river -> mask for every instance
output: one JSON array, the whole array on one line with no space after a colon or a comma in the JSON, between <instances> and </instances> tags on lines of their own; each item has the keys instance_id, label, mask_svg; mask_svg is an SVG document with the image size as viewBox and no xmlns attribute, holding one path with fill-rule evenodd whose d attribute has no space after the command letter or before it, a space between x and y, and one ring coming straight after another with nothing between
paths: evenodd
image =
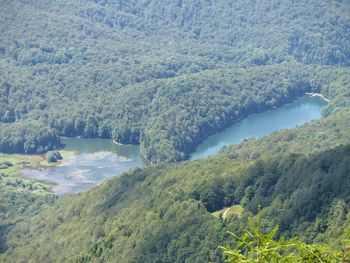
<instances>
[{"instance_id":1,"label":"river","mask_svg":"<svg viewBox=\"0 0 350 263\"><path fill-rule=\"evenodd\" d=\"M29 178L54 184L53 190L56 194L75 193L91 188L104 180L117 175L132 168L141 167L147 165L147 161L140 154L138 146L128 145L116 145L109 139L64 139L65 151L74 151L76 154L63 159L61 163L54 167L38 169L33 169L29 168L23 169L23 176ZM260 113L250 115L246 118L233 124L227 128L210 136L202 142L191 156L191 160L203 158L216 153L224 146L240 142L242 139L250 137L260 137L281 129L292 128L310 121L321 118L321 113L326 102L318 97L302 97L281 107Z\"/></svg>"},{"instance_id":2,"label":"river","mask_svg":"<svg viewBox=\"0 0 350 263\"><path fill-rule=\"evenodd\" d=\"M238 143L245 138L254 137L258 138L278 130L294 128L307 122L321 118L322 108L326 105L326 101L319 97L309 97L305 96L275 109L259 113L252 114L240 121L235 123L222 131L214 134L208 137L197 147L195 152L190 157L191 160L199 159L207 157L216 153L224 146Z\"/></svg>"},{"instance_id":3,"label":"river","mask_svg":"<svg viewBox=\"0 0 350 263\"><path fill-rule=\"evenodd\" d=\"M28 168L23 169L22 173L24 177L41 181L53 184L53 192L59 195L67 193L76 193L94 187L106 179L119 174L132 168L145 166L148 162L141 155L138 146L132 145L117 145L113 143L111 139L87 139L71 138L62 140L65 145L64 150L70 152L75 152L75 154L63 159L59 165L53 167L36 169Z\"/></svg>"}]
</instances>

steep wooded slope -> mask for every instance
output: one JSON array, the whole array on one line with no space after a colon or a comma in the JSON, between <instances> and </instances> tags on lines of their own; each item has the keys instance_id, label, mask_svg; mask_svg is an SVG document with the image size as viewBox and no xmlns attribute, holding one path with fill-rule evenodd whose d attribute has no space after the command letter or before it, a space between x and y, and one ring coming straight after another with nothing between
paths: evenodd
<instances>
[{"instance_id":1,"label":"steep wooded slope","mask_svg":"<svg viewBox=\"0 0 350 263\"><path fill-rule=\"evenodd\" d=\"M71 262L112 262L118 258L118 262L185 262L222 261L217 246L227 242L226 230L241 231L245 224L247 216L256 213L258 205L263 205L264 228L271 229L277 222L280 226L280 234L288 237L297 235L309 241L336 242L348 225L349 198L350 146L341 146L309 157L296 154L286 156L282 158L266 158L255 161L239 162L223 158L214 158L169 166L140 169L110 180L92 190L73 196L66 196L60 199L34 216L25 218L5 231L2 238L0 259L13 262L36 261ZM234 215L225 220L215 217L210 213L235 204L241 204L245 210L241 219ZM15 200L21 195L14 195Z\"/></svg>"},{"instance_id":2,"label":"steep wooded slope","mask_svg":"<svg viewBox=\"0 0 350 263\"><path fill-rule=\"evenodd\" d=\"M141 143L147 158L155 162L181 161L208 134L223 127L235 119L235 111L250 113L262 107L260 100L267 107L277 105L293 98L299 91L312 87L323 91L333 85L330 81L314 83L319 67L303 67L310 64L337 66L333 70L326 66L321 71L328 76L342 76L350 63L349 48L349 23L350 6L348 1L288 1L284 0L264 1L91 1L5 1L0 2L0 66L0 120L1 124L0 151L19 152L40 152L59 147L58 136L114 137L124 143ZM14 124L28 138L18 142L10 134ZM42 132L32 133L30 127L33 120L42 122L36 126ZM201 113L190 111L198 106L197 100L202 100ZM172 134L174 125L181 127L183 134ZM183 97L188 100L183 104L180 99L169 99L169 95ZM256 89L261 89L265 96L256 99ZM48 134L55 140L54 144L48 144ZM281 85L287 75L292 75L291 79ZM241 100L227 105L226 100L235 100ZM130 96L142 105L130 101ZM280 93L281 87L285 89L283 97ZM159 140L153 134L161 134ZM191 112L188 116L180 111ZM226 79L222 84L220 76ZM271 69L275 74L267 74ZM171 120L169 125L165 120Z\"/></svg>"}]
</instances>

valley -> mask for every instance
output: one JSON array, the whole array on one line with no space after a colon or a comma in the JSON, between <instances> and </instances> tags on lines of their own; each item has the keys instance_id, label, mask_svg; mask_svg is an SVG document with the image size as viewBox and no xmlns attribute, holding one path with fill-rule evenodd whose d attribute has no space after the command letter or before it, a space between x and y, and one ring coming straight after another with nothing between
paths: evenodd
<instances>
[{"instance_id":1,"label":"valley","mask_svg":"<svg viewBox=\"0 0 350 263\"><path fill-rule=\"evenodd\" d=\"M350 2L346 0L219 0L112 0L1 0L0 5L0 262L9 263L36 262L117 263L241 263L246 262L269 263L350 263Z\"/></svg>"},{"instance_id":2,"label":"valley","mask_svg":"<svg viewBox=\"0 0 350 263\"><path fill-rule=\"evenodd\" d=\"M141 155L140 151L138 146L130 145L117 145L112 143L110 139L63 139L64 148L62 161L52 167L37 166L32 164L18 172L22 177L36 180L42 182L52 184L52 191L57 194L61 195L65 193L76 193L93 187L101 183L102 181L127 171L132 168L142 167L149 164ZM196 151L191 155L191 159L200 159L216 153L222 148L241 141L246 138L253 137L260 137L281 129L293 128L297 125L301 125L309 121L321 118L321 113L322 109L325 105L324 101L318 98L308 97L302 97L288 104L269 111L250 115L246 118L238 122L233 124L228 128L211 136L198 146ZM69 156L67 152L74 153ZM30 154L27 158L35 158L30 156Z\"/></svg>"}]
</instances>

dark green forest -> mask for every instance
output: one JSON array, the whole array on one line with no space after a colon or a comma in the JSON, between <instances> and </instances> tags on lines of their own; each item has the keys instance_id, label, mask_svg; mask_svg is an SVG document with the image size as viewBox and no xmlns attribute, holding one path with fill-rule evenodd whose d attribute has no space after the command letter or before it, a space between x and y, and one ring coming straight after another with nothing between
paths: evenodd
<instances>
[{"instance_id":1,"label":"dark green forest","mask_svg":"<svg viewBox=\"0 0 350 263\"><path fill-rule=\"evenodd\" d=\"M332 96L334 84L349 75L350 53L349 19L350 7L348 1L219 1L102 1L41 1L5 1L1 2L0 29L1 36L0 47L0 120L1 124L0 151L24 153L43 152L61 147L57 136L112 137L121 143L141 144L142 151L146 158L154 163L183 160L209 134L221 129L250 113L261 111L283 104L307 92L317 91ZM19 142L11 134L13 129L26 134ZM31 127L34 120L38 122L34 131Z\"/></svg>"},{"instance_id":2,"label":"dark green forest","mask_svg":"<svg viewBox=\"0 0 350 263\"><path fill-rule=\"evenodd\" d=\"M262 227L270 232L275 225L279 225L278 237L290 238L298 236L303 242L317 244L329 244L331 252L348 248L343 243L350 228L349 201L350 147L349 113L347 106L336 110L324 118L291 130L282 130L260 139L251 139L225 149L218 155L202 160L185 162L178 164L152 166L134 170L108 181L93 189L73 196L68 195L58 198L42 189L37 183L3 177L1 187L2 220L1 229L1 250L0 259L11 262L42 261L49 260L55 262L112 262L116 257L121 262L223 262L222 252L217 246L232 242L227 230L242 234L247 227L248 218L257 214L258 206L262 206ZM232 215L224 219L212 213L233 205L240 205L243 209L242 216Z\"/></svg>"},{"instance_id":3,"label":"dark green forest","mask_svg":"<svg viewBox=\"0 0 350 263\"><path fill-rule=\"evenodd\" d=\"M350 145L336 147L308 157L302 154L293 154L280 158L264 158L253 161L238 161L227 158L213 157L208 160L193 161L177 165L152 167L135 170L106 182L92 190L72 196L61 197L50 206L41 203L44 196L35 193L36 189L31 190L33 197L27 209L28 198L20 191L15 194L11 191L11 185L5 182L1 184L2 190L3 208L7 225L3 225L1 251L6 252L0 255L3 260L11 262L43 261L110 262L117 258L119 262L221 262L222 258L218 246L229 241L228 230L241 233L246 226L247 217L257 213L258 204L262 206L263 228L272 229L277 223L280 227L278 234L286 237L301 236L305 242L329 242L334 248L339 248L342 235L349 226ZM215 217L210 213L234 204L239 204L245 209L241 217L233 215L225 219ZM17 203L21 209L14 211L13 203ZM41 204L41 212L35 210ZM33 210L28 217L28 209Z\"/></svg>"},{"instance_id":4,"label":"dark green forest","mask_svg":"<svg viewBox=\"0 0 350 263\"><path fill-rule=\"evenodd\" d=\"M258 221L257 235L272 233L277 245L288 246L292 243L311 250L313 256L301 254L297 262L349 262L350 238L350 2L346 0L317 1L313 0L221 0L166 1L152 0L57 0L2 0L0 7L0 153L39 154L48 161L59 161L62 157L58 150L64 148L61 137L109 138L123 144L137 144L145 158L154 164L131 170L104 182L95 188L73 195L56 196L46 184L5 173L1 170L15 165L8 160L0 163L0 262L135 262L170 263L223 262L245 242L234 244L228 230L242 237ZM245 139L238 144L225 147L216 155L202 160L188 161L188 157L204 139L252 113L273 109L304 95L307 92L320 93L329 100L321 118L293 129L277 131L265 137ZM278 247L279 256L288 256L294 248ZM243 257L249 257L249 249L236 252ZM233 207L239 207L240 212L225 214ZM231 243L232 248L219 248ZM264 259L255 262L273 262Z\"/></svg>"}]
</instances>

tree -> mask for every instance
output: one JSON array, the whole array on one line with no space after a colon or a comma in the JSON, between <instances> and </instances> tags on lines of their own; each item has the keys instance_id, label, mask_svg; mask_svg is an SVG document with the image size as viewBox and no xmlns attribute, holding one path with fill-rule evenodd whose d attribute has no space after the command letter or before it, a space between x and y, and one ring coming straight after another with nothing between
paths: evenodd
<instances>
[{"instance_id":1,"label":"tree","mask_svg":"<svg viewBox=\"0 0 350 263\"><path fill-rule=\"evenodd\" d=\"M58 162L56 161L61 160L63 159L59 151L55 150L54 151L50 151L46 154L46 158L48 162Z\"/></svg>"},{"instance_id":2,"label":"tree","mask_svg":"<svg viewBox=\"0 0 350 263\"><path fill-rule=\"evenodd\" d=\"M285 240L281 238L277 241L275 237L278 230L278 226L275 226L271 232L263 233L262 228L260 207L259 209L257 224L254 223L252 218L249 218L249 229L245 230L241 237L229 231L228 233L236 239L234 243L236 248L233 248L229 245L218 247L223 250L223 254L226 258L225 262L232 263L237 263L241 262L250 263L276 262L281 263L314 262L325 263L331 263L348 262L350 254L344 251L338 250L331 250L329 246L325 245L310 245L300 241L297 239Z\"/></svg>"}]
</instances>

